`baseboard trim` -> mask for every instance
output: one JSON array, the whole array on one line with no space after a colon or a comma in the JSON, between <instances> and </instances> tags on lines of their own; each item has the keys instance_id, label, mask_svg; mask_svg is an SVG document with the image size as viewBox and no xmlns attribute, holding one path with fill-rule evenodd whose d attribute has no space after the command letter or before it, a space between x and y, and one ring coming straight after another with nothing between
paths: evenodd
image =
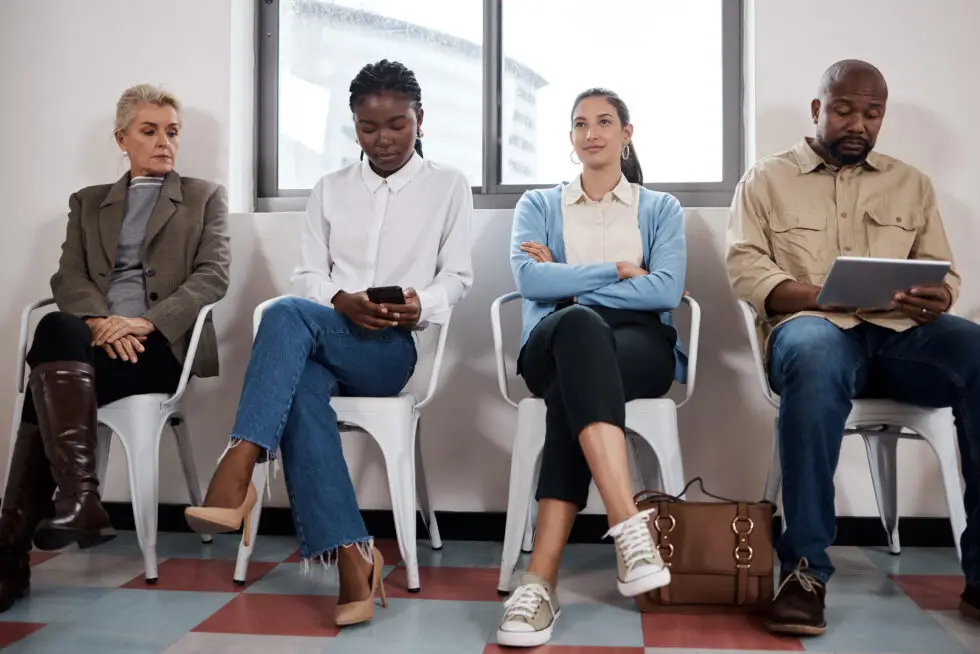
<instances>
[{"instance_id":1,"label":"baseboard trim","mask_svg":"<svg viewBox=\"0 0 980 654\"><path fill-rule=\"evenodd\" d=\"M445 540L486 541L502 541L506 523L505 514L501 512L438 512L440 535ZM900 521L900 540L903 546L916 547L954 547L954 541L949 519L936 517L903 517ZM836 545L869 547L887 545L885 534L879 517L838 517ZM604 515L584 514L577 519L569 542L580 543L599 543L608 528ZM270 535L295 535L290 510L285 507L264 507L258 533ZM390 510L363 510L362 514L369 532L377 538L395 538L394 521ZM183 517L184 505L160 504L158 516L159 531L182 532L190 531ZM127 502L105 502L105 507L117 529L134 529L134 523L131 505ZM777 516L774 520L774 533L779 533L781 519ZM424 537L424 527L419 517L417 526L420 537Z\"/></svg>"}]
</instances>

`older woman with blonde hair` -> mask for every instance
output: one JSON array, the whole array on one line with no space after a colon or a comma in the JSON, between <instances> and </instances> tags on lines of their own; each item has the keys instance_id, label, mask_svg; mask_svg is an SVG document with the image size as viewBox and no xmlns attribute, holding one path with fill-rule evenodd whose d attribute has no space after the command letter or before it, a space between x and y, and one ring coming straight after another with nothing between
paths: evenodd
<instances>
[{"instance_id":1,"label":"older woman with blonde hair","mask_svg":"<svg viewBox=\"0 0 980 654\"><path fill-rule=\"evenodd\" d=\"M136 394L173 392L177 388L190 333L200 308L223 297L228 287L230 255L226 230L226 191L218 184L178 175L174 170L181 130L180 103L172 94L151 85L139 85L124 91L117 104L114 136L131 169L115 183L88 187L73 193L59 268L50 283L58 310L40 319L27 360L31 372L0 514L0 613L29 591L31 542L41 550L59 549L74 542L86 549L115 536L100 499L95 464L97 407ZM192 369L200 377L218 373L216 338L212 324L205 325Z\"/></svg>"}]
</instances>

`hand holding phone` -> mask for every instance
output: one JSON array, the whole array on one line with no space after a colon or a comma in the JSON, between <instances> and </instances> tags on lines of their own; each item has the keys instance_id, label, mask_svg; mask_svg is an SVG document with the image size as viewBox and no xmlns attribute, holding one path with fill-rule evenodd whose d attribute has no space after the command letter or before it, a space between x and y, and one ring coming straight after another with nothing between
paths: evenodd
<instances>
[{"instance_id":1,"label":"hand holding phone","mask_svg":"<svg viewBox=\"0 0 980 654\"><path fill-rule=\"evenodd\" d=\"M382 304L388 314L398 322L398 326L407 329L413 329L419 322L419 320L422 316L422 303L419 299L419 294L412 288L406 288L402 298L403 302L400 304Z\"/></svg>"},{"instance_id":2,"label":"hand holding phone","mask_svg":"<svg viewBox=\"0 0 980 654\"><path fill-rule=\"evenodd\" d=\"M374 287L367 289L366 293L369 300L374 303L381 305L386 304L397 305L401 305L405 304L405 296L403 290L400 286L387 286L383 287Z\"/></svg>"},{"instance_id":3,"label":"hand holding phone","mask_svg":"<svg viewBox=\"0 0 980 654\"><path fill-rule=\"evenodd\" d=\"M360 327L370 330L381 330L397 326L399 322L390 315L384 306L371 301L366 293L348 293L341 291L332 298L333 309Z\"/></svg>"}]
</instances>

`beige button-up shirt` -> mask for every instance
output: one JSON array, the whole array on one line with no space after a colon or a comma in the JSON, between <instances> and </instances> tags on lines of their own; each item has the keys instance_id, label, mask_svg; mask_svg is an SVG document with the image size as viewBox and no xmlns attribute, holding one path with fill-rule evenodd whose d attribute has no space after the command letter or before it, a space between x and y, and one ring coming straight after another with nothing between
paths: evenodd
<instances>
[{"instance_id":1,"label":"beige button-up shirt","mask_svg":"<svg viewBox=\"0 0 980 654\"><path fill-rule=\"evenodd\" d=\"M598 202L592 200L584 192L581 185L581 178L577 177L564 187L562 198L562 222L566 259L567 264L585 264L619 262L623 261L642 266L644 252L638 217L637 189L622 176L617 185Z\"/></svg>"},{"instance_id":2,"label":"beige button-up shirt","mask_svg":"<svg viewBox=\"0 0 980 654\"><path fill-rule=\"evenodd\" d=\"M866 321L898 332L916 325L912 320L896 312L829 313L810 311L787 316L767 315L765 302L774 287L788 279L822 286L836 257L846 256L953 261L952 254L937 205L934 189L928 177L913 167L891 157L872 152L862 166L835 168L827 164L804 139L791 149L762 159L743 176L735 191L729 224L727 265L730 281L736 295L752 304L761 318L763 335L767 336L776 325L801 315L812 315L826 318L844 330ZM945 281L955 302L961 278L952 269Z\"/></svg>"}]
</instances>

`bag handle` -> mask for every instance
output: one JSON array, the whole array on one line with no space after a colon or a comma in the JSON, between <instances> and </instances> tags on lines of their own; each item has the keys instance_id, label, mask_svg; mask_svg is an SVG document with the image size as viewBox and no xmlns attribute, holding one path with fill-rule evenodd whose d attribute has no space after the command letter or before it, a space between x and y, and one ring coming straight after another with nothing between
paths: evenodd
<instances>
[{"instance_id":1,"label":"bag handle","mask_svg":"<svg viewBox=\"0 0 980 654\"><path fill-rule=\"evenodd\" d=\"M728 498L712 494L705 489L703 478L699 476L690 480L679 494L675 496L661 491L652 491L648 490L639 492L634 498L635 503L654 501L680 502L685 501L683 497L693 484L697 483L701 493L713 499L723 502L738 504L743 502ZM766 499L761 502L767 503Z\"/></svg>"}]
</instances>

